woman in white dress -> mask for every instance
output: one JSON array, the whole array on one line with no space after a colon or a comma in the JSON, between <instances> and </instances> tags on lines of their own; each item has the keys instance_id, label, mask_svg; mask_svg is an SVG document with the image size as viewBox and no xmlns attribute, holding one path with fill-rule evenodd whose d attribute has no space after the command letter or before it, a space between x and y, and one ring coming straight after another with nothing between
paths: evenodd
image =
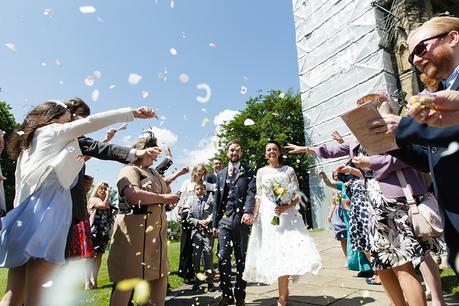
<instances>
[{"instance_id":1,"label":"woman in white dress","mask_svg":"<svg viewBox=\"0 0 459 306\"><path fill-rule=\"evenodd\" d=\"M258 170L256 177L257 194L256 201L256 217L249 241L243 279L249 282L257 282L271 284L278 280L279 299L277 304L282 306L287 305L289 276L298 279L309 273L317 274L321 266L320 256L312 239L309 235L301 215L296 206L299 201L297 176L291 167L282 164L280 160L282 155L280 145L274 141L269 141L265 148L265 156L268 161L268 165ZM280 188L282 195L283 201L274 199ZM277 204L282 201L282 205Z\"/></svg>"}]
</instances>

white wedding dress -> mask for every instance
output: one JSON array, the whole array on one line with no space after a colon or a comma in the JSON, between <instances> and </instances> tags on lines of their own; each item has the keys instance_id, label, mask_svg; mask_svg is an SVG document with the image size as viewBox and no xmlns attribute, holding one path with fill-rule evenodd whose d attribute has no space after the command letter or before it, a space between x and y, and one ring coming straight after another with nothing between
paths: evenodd
<instances>
[{"instance_id":1,"label":"white wedding dress","mask_svg":"<svg viewBox=\"0 0 459 306\"><path fill-rule=\"evenodd\" d=\"M298 280L311 273L316 275L321 267L321 261L319 253L312 239L309 235L301 215L296 206L290 208L279 216L280 224L276 225L270 224L275 215L274 211L276 204L270 200L266 193L266 181L274 176L286 176L289 182L293 182L298 190L298 182L294 171L291 167L285 166L278 168L274 168L267 166L258 170L256 175L257 191L257 196L260 200L259 212L253 226L249 240L243 279L249 282L255 282L271 284L277 281L278 277L287 275L293 276L294 280Z\"/></svg>"}]
</instances>

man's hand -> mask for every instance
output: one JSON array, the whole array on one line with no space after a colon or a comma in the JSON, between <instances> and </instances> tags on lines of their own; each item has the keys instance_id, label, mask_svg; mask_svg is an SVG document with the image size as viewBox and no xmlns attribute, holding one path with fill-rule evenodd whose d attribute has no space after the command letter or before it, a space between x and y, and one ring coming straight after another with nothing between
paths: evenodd
<instances>
[{"instance_id":1,"label":"man's hand","mask_svg":"<svg viewBox=\"0 0 459 306\"><path fill-rule=\"evenodd\" d=\"M179 172L179 175L183 175L189 172L189 167L182 167Z\"/></svg>"},{"instance_id":2,"label":"man's hand","mask_svg":"<svg viewBox=\"0 0 459 306\"><path fill-rule=\"evenodd\" d=\"M422 105L420 102L410 104L409 110L408 114L421 124L428 124L429 126L442 128L454 125L459 124L459 91L445 90L443 91L439 91L429 96L422 101Z\"/></svg>"},{"instance_id":3,"label":"man's hand","mask_svg":"<svg viewBox=\"0 0 459 306\"><path fill-rule=\"evenodd\" d=\"M199 220L198 223L199 224L203 226L207 226L209 222L208 220Z\"/></svg>"},{"instance_id":4,"label":"man's hand","mask_svg":"<svg viewBox=\"0 0 459 306\"><path fill-rule=\"evenodd\" d=\"M151 147L141 150L136 150L135 153L135 157L138 159L145 157L143 156L148 156L153 158L155 161L159 155L160 155L162 151L160 147Z\"/></svg>"},{"instance_id":5,"label":"man's hand","mask_svg":"<svg viewBox=\"0 0 459 306\"><path fill-rule=\"evenodd\" d=\"M378 134L382 133L391 134L395 135L395 132L397 128L400 121L401 117L396 115L389 114L387 115L383 115L381 119L370 122L370 132L374 134Z\"/></svg>"},{"instance_id":6,"label":"man's hand","mask_svg":"<svg viewBox=\"0 0 459 306\"><path fill-rule=\"evenodd\" d=\"M254 218L252 214L244 213L246 214L243 214L241 221L241 223L249 225L253 224L254 220Z\"/></svg>"},{"instance_id":7,"label":"man's hand","mask_svg":"<svg viewBox=\"0 0 459 306\"><path fill-rule=\"evenodd\" d=\"M157 118L157 115L153 109L148 107L143 106L143 107L138 108L133 111L133 114L135 118L143 119L156 118Z\"/></svg>"},{"instance_id":8,"label":"man's hand","mask_svg":"<svg viewBox=\"0 0 459 306\"><path fill-rule=\"evenodd\" d=\"M218 237L218 229L216 228L212 228L212 233L213 237L216 237L214 238Z\"/></svg>"},{"instance_id":9,"label":"man's hand","mask_svg":"<svg viewBox=\"0 0 459 306\"><path fill-rule=\"evenodd\" d=\"M108 130L105 138L103 141L104 142L110 142L113 138L117 132L117 131L118 130L113 128Z\"/></svg>"}]
</instances>

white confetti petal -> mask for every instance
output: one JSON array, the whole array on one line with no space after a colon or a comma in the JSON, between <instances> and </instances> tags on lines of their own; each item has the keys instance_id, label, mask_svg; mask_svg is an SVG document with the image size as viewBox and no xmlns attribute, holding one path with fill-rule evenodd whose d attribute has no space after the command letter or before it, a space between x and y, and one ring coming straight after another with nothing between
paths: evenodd
<instances>
[{"instance_id":1,"label":"white confetti petal","mask_svg":"<svg viewBox=\"0 0 459 306\"><path fill-rule=\"evenodd\" d=\"M135 85L139 83L142 78L143 77L135 73L130 73L128 79L128 83L131 85Z\"/></svg>"},{"instance_id":2,"label":"white confetti petal","mask_svg":"<svg viewBox=\"0 0 459 306\"><path fill-rule=\"evenodd\" d=\"M116 85L113 84L109 86L109 89L113 89L116 88Z\"/></svg>"},{"instance_id":3,"label":"white confetti petal","mask_svg":"<svg viewBox=\"0 0 459 306\"><path fill-rule=\"evenodd\" d=\"M43 284L42 283L42 287L47 288L49 288L53 286L53 281L49 281L47 282Z\"/></svg>"},{"instance_id":4,"label":"white confetti petal","mask_svg":"<svg viewBox=\"0 0 459 306\"><path fill-rule=\"evenodd\" d=\"M244 125L246 126L250 126L255 124L255 123L252 119L248 118L244 121Z\"/></svg>"},{"instance_id":5,"label":"white confetti petal","mask_svg":"<svg viewBox=\"0 0 459 306\"><path fill-rule=\"evenodd\" d=\"M64 85L64 83L61 79L58 83L61 85Z\"/></svg>"},{"instance_id":6,"label":"white confetti petal","mask_svg":"<svg viewBox=\"0 0 459 306\"><path fill-rule=\"evenodd\" d=\"M244 76L243 79L244 82L247 82L248 81L248 77Z\"/></svg>"},{"instance_id":7,"label":"white confetti petal","mask_svg":"<svg viewBox=\"0 0 459 306\"><path fill-rule=\"evenodd\" d=\"M93 6L80 6L79 8L80 12L84 14L88 14L95 13L96 11L95 7Z\"/></svg>"},{"instance_id":8,"label":"white confetti petal","mask_svg":"<svg viewBox=\"0 0 459 306\"><path fill-rule=\"evenodd\" d=\"M95 102L98 100L100 93L98 89L95 89L92 93L92 101Z\"/></svg>"},{"instance_id":9,"label":"white confetti petal","mask_svg":"<svg viewBox=\"0 0 459 306\"><path fill-rule=\"evenodd\" d=\"M144 98L144 99L148 97L149 96L149 92L147 91L142 91L142 98Z\"/></svg>"},{"instance_id":10,"label":"white confetti petal","mask_svg":"<svg viewBox=\"0 0 459 306\"><path fill-rule=\"evenodd\" d=\"M105 21L99 16L97 16L96 19L98 22L102 23Z\"/></svg>"},{"instance_id":11,"label":"white confetti petal","mask_svg":"<svg viewBox=\"0 0 459 306\"><path fill-rule=\"evenodd\" d=\"M175 6L175 2L172 0L171 0L170 5L171 8L174 8Z\"/></svg>"},{"instance_id":12,"label":"white confetti petal","mask_svg":"<svg viewBox=\"0 0 459 306\"><path fill-rule=\"evenodd\" d=\"M159 79L165 82L167 82L167 77L168 73L167 69L164 69L164 71L159 73L158 76Z\"/></svg>"},{"instance_id":13,"label":"white confetti petal","mask_svg":"<svg viewBox=\"0 0 459 306\"><path fill-rule=\"evenodd\" d=\"M247 94L247 87L243 86L241 86L240 93L244 95L246 92Z\"/></svg>"},{"instance_id":14,"label":"white confetti petal","mask_svg":"<svg viewBox=\"0 0 459 306\"><path fill-rule=\"evenodd\" d=\"M279 95L279 98L284 99L285 97L285 93L281 92Z\"/></svg>"},{"instance_id":15,"label":"white confetti petal","mask_svg":"<svg viewBox=\"0 0 459 306\"><path fill-rule=\"evenodd\" d=\"M170 48L170 53L174 56L178 55L177 54L177 50L174 48Z\"/></svg>"},{"instance_id":16,"label":"white confetti petal","mask_svg":"<svg viewBox=\"0 0 459 306\"><path fill-rule=\"evenodd\" d=\"M184 83L185 85L189 80L189 76L187 74L183 73L179 75L179 78L180 82Z\"/></svg>"},{"instance_id":17,"label":"white confetti petal","mask_svg":"<svg viewBox=\"0 0 459 306\"><path fill-rule=\"evenodd\" d=\"M93 74L96 79L100 79L102 75L101 71L97 70L95 70L94 69Z\"/></svg>"},{"instance_id":18,"label":"white confetti petal","mask_svg":"<svg viewBox=\"0 0 459 306\"><path fill-rule=\"evenodd\" d=\"M211 48L215 48L216 46L216 44L212 42L210 43L209 44L210 49Z\"/></svg>"},{"instance_id":19,"label":"white confetti petal","mask_svg":"<svg viewBox=\"0 0 459 306\"><path fill-rule=\"evenodd\" d=\"M207 109L205 108L200 109L204 112L207 112Z\"/></svg>"},{"instance_id":20,"label":"white confetti petal","mask_svg":"<svg viewBox=\"0 0 459 306\"><path fill-rule=\"evenodd\" d=\"M53 13L54 12L50 9L48 8L44 10L43 15L48 17L52 17Z\"/></svg>"},{"instance_id":21,"label":"white confetti petal","mask_svg":"<svg viewBox=\"0 0 459 306\"><path fill-rule=\"evenodd\" d=\"M85 85L90 87L94 85L95 80L94 77L90 76L87 76L84 81L84 83Z\"/></svg>"},{"instance_id":22,"label":"white confetti petal","mask_svg":"<svg viewBox=\"0 0 459 306\"><path fill-rule=\"evenodd\" d=\"M62 67L62 64L60 60L58 59L56 59L55 62L58 67Z\"/></svg>"},{"instance_id":23,"label":"white confetti petal","mask_svg":"<svg viewBox=\"0 0 459 306\"><path fill-rule=\"evenodd\" d=\"M186 33L185 32L181 32L181 35L183 39L186 39Z\"/></svg>"},{"instance_id":24,"label":"white confetti petal","mask_svg":"<svg viewBox=\"0 0 459 306\"><path fill-rule=\"evenodd\" d=\"M459 149L459 143L455 141L453 142L452 142L448 145L448 149L441 154L442 157L448 156L453 154L457 152Z\"/></svg>"},{"instance_id":25,"label":"white confetti petal","mask_svg":"<svg viewBox=\"0 0 459 306\"><path fill-rule=\"evenodd\" d=\"M44 68L47 64L45 62L42 62L41 64Z\"/></svg>"},{"instance_id":26,"label":"white confetti petal","mask_svg":"<svg viewBox=\"0 0 459 306\"><path fill-rule=\"evenodd\" d=\"M16 47L15 44L11 43L5 43L4 46L14 52L16 51Z\"/></svg>"},{"instance_id":27,"label":"white confetti petal","mask_svg":"<svg viewBox=\"0 0 459 306\"><path fill-rule=\"evenodd\" d=\"M209 85L205 83L201 83L196 85L196 88L200 90L204 90L206 92L205 96L198 96L196 97L196 101L200 103L207 103L209 100L211 96L211 89Z\"/></svg>"}]
</instances>

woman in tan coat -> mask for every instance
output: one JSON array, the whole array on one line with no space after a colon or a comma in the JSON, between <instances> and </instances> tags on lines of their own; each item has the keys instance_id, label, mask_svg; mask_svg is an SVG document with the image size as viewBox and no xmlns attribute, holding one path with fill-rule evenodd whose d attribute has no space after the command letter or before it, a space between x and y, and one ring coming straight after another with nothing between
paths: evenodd
<instances>
[{"instance_id":1,"label":"woman in tan coat","mask_svg":"<svg viewBox=\"0 0 459 306\"><path fill-rule=\"evenodd\" d=\"M116 217L108 261L108 269L110 280L115 284L111 299L111 306L127 306L131 296L131 291L122 291L116 288L116 284L124 279L139 278L149 282L151 290L150 305L164 305L167 287L168 264L167 259L167 232L166 205L178 203L179 195L171 194L169 187L161 176L154 170L150 168L157 156L145 156L121 169L118 178L117 185L120 198L120 211ZM156 137L150 132L145 132L133 147L137 149L157 146Z\"/></svg>"}]
</instances>

